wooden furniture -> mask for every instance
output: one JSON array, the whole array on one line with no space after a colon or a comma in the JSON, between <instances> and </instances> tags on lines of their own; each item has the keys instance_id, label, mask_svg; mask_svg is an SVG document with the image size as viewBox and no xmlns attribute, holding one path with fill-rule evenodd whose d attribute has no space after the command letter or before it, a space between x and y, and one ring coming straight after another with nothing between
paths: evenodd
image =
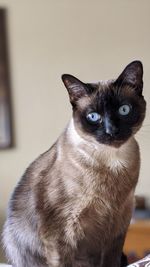
<instances>
[{"instance_id":1,"label":"wooden furniture","mask_svg":"<svg viewBox=\"0 0 150 267\"><path fill-rule=\"evenodd\" d=\"M150 220L141 220L131 223L131 225L129 227L125 242L124 249L125 253L128 255L132 253L134 253L139 257L141 258L145 256L145 254L149 252L150 254Z\"/></svg>"}]
</instances>

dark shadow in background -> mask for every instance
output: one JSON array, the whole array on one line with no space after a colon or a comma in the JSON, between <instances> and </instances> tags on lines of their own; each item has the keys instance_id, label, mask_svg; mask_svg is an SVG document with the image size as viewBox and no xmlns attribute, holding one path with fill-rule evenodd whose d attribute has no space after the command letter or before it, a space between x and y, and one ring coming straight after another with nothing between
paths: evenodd
<instances>
[{"instance_id":1,"label":"dark shadow in background","mask_svg":"<svg viewBox=\"0 0 150 267\"><path fill-rule=\"evenodd\" d=\"M13 122L12 103L11 96L10 76L9 57L8 48L7 27L7 13L6 9L2 8L0 8L0 149L4 149L8 148L13 147L14 143Z\"/></svg>"}]
</instances>

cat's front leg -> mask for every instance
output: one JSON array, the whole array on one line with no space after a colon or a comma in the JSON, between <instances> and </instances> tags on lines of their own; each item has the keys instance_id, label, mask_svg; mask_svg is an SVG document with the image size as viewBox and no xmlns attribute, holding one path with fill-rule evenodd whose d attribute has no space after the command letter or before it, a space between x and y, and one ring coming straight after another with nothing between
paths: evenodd
<instances>
[{"instance_id":1,"label":"cat's front leg","mask_svg":"<svg viewBox=\"0 0 150 267\"><path fill-rule=\"evenodd\" d=\"M59 253L58 249L55 245L55 241L54 243L50 242L49 244L47 243L45 247L45 254L46 260L48 267L58 267L62 266L61 263L61 257Z\"/></svg>"},{"instance_id":2,"label":"cat's front leg","mask_svg":"<svg viewBox=\"0 0 150 267\"><path fill-rule=\"evenodd\" d=\"M114 240L113 241L111 246L108 250L103 253L103 256L102 263L101 267L122 267L121 264L121 260L123 247L125 236L126 235L120 235L119 237Z\"/></svg>"},{"instance_id":3,"label":"cat's front leg","mask_svg":"<svg viewBox=\"0 0 150 267\"><path fill-rule=\"evenodd\" d=\"M74 253L71 247L62 240L61 241L56 239L50 238L48 240L44 240L45 254L46 259L48 266L49 267L73 267L73 263Z\"/></svg>"}]
</instances>

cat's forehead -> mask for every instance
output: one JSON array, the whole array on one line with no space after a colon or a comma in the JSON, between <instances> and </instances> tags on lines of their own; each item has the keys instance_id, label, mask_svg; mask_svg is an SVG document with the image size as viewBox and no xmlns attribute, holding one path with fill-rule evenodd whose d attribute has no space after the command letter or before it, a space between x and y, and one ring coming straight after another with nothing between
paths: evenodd
<instances>
[{"instance_id":1,"label":"cat's forehead","mask_svg":"<svg viewBox=\"0 0 150 267\"><path fill-rule=\"evenodd\" d=\"M114 80L113 79L109 80L101 80L97 82L93 82L87 85L91 86L92 89L93 87L93 93L92 93L89 95L87 95L78 100L78 106L80 110L83 110L87 108L92 105L97 105L99 101L99 104L103 105L104 102L111 102L108 104L112 103L114 105L115 103L113 102L118 101L116 102L120 101L120 102L124 100L136 98L136 96L133 88L132 88L128 85L123 86L119 87L114 86Z\"/></svg>"},{"instance_id":2,"label":"cat's forehead","mask_svg":"<svg viewBox=\"0 0 150 267\"><path fill-rule=\"evenodd\" d=\"M89 83L90 86L96 89L97 89L97 91L105 90L106 89L112 85L115 80L114 79L111 79L107 80L101 80L94 82L96 81Z\"/></svg>"},{"instance_id":3,"label":"cat's forehead","mask_svg":"<svg viewBox=\"0 0 150 267\"><path fill-rule=\"evenodd\" d=\"M113 84L115 80L114 79L110 79L108 80L100 80L98 83L98 90L104 90L108 88Z\"/></svg>"}]
</instances>

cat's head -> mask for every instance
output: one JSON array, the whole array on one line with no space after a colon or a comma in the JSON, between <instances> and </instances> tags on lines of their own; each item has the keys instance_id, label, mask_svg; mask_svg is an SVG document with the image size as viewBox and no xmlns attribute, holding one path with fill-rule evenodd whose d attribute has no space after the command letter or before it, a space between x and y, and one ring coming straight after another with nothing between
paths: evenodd
<instances>
[{"instance_id":1,"label":"cat's head","mask_svg":"<svg viewBox=\"0 0 150 267\"><path fill-rule=\"evenodd\" d=\"M141 126L145 116L146 107L146 103L142 94L143 84L143 67L141 61L133 61L122 72L117 79L105 82L91 83L84 83L78 79L71 75L67 74L62 75L62 79L68 91L73 110L73 116L76 129L80 134L88 137L88 139L104 144L115 146L119 146L129 139L133 135L138 131Z\"/></svg>"}]
</instances>

